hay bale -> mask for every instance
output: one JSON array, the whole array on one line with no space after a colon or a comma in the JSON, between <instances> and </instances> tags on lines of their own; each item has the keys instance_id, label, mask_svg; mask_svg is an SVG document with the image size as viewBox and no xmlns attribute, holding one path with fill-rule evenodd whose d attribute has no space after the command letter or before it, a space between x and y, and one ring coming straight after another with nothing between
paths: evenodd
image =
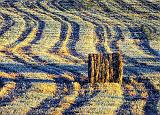
<instances>
[{"instance_id":1,"label":"hay bale","mask_svg":"<svg viewBox=\"0 0 160 115\"><path fill-rule=\"evenodd\" d=\"M117 53L112 53L112 57L113 61L112 59L113 69L113 81L117 83L120 83L121 85L122 81L123 71L123 66L122 57L120 53L121 52L115 52Z\"/></svg>"},{"instance_id":2,"label":"hay bale","mask_svg":"<svg viewBox=\"0 0 160 115\"><path fill-rule=\"evenodd\" d=\"M98 83L113 82L122 84L120 83L122 83L123 69L122 57L120 53L121 52L115 52L117 53L112 53L108 54L105 56L102 54L89 54L88 61L88 69L89 83L93 84Z\"/></svg>"}]
</instances>

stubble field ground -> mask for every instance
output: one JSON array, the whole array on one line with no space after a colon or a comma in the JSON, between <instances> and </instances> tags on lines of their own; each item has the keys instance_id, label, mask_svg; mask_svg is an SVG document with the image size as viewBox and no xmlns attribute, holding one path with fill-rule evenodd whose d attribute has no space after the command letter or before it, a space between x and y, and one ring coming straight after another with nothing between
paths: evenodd
<instances>
[{"instance_id":1,"label":"stubble field ground","mask_svg":"<svg viewBox=\"0 0 160 115\"><path fill-rule=\"evenodd\" d=\"M114 114L121 115L125 114L142 115L156 115L160 114L160 39L160 0L72 0L0 0L0 115L30 115L34 114L41 115L70 115L74 114L87 115L91 114L100 115L110 115ZM123 81L122 85L115 83L96 84L93 88L88 82L88 67L87 62L89 53L109 53L117 51L117 45L122 52L124 64L123 77Z\"/></svg>"}]
</instances>

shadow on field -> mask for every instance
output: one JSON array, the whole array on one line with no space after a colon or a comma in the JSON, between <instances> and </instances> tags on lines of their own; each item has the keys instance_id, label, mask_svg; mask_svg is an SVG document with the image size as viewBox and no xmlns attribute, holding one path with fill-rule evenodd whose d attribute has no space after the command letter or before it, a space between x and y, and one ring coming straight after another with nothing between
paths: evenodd
<instances>
[{"instance_id":1,"label":"shadow on field","mask_svg":"<svg viewBox=\"0 0 160 115\"><path fill-rule=\"evenodd\" d=\"M16 73L38 72L63 76L64 73L68 72L73 74L75 78L74 79L82 85L86 82L82 78L82 73L87 73L87 65L85 64L80 66L72 65L67 65L57 64L53 63L44 65L34 65L26 62L26 61L10 52L5 51L5 54L13 59L12 60L21 64L0 64L0 71L11 73L11 72ZM148 61L153 59L134 58L128 57L124 55L126 65L127 64L131 64L134 66L124 66L124 73L129 76L133 74L137 76L136 81L139 83L143 83L145 88L147 89L148 96L146 104L144 108L145 114L158 114L157 105L160 97L159 91L154 88L149 79L143 79L143 74L153 72L160 72L160 66L147 65L146 63L139 63L143 60ZM64 40L66 39L67 33L68 28L66 23L62 23L62 22L65 21L72 25L72 31L69 42L68 47L72 55L82 59L84 58L83 55L78 54L75 49L76 42L79 40L79 36L80 26L75 22L70 20L65 16L55 12L54 11L55 8L61 11L69 10L69 8L77 9L73 0L68 0L68 2L58 1L50 1L50 7L53 8L53 12L49 11L39 3L39 5L37 1L37 6L47 12L55 16L59 17L62 21L60 41L58 41L53 49L53 53L59 50L62 45ZM6 83L12 81L16 83L16 87L11 91L9 95L0 100L0 106L5 106L11 103L14 99L24 95L31 87L33 83L38 82L43 83L54 82L62 85L63 89L65 83L67 87L72 89L69 84L73 83L69 79L60 77L53 80L41 79L30 79L20 76L15 79L6 78L0 77L0 88ZM31 44L35 44L42 38L43 31L45 28L45 22L43 21L37 16L29 12L26 12L25 9L18 8L14 2L19 1L15 0L11 1L6 0L7 5L5 6L14 8L17 11L34 20L34 22L37 22L38 29L35 38L31 42ZM146 35L140 28L132 28L128 27L131 34L131 39L135 39L139 38L140 42L139 46L145 53L149 52L152 56L159 56L159 53L151 47ZM31 113L37 114L36 112L40 110L46 111L52 107L57 107L60 101L66 94L63 94L62 89L57 92L57 98L49 97L41 102L39 106L35 108L28 112L28 114L33 114ZM79 16L86 21L88 21L94 25L97 37L98 37L100 42L96 44L96 49L102 53L106 53L103 45L104 33L105 29L98 23L93 18L84 14ZM66 114L75 114L74 112L70 112L75 108L80 107L87 103L90 99L97 95L98 92L94 91L92 95L79 96L74 104L63 113ZM124 16L120 13L111 11L107 5L102 2L96 0L98 5L102 8L104 14L109 15L109 18L113 17L118 20L123 20L128 18L130 20L127 16ZM132 99L127 97L125 93L124 95L125 101L118 111L118 114L123 114L124 110L128 111L131 115L131 102L139 99L136 98ZM10 27L14 25L14 20L12 23L12 19L6 15L1 13L2 16L7 24L2 27L0 31L0 35L2 35L7 31L8 31ZM122 33L123 31L117 26L114 27L116 34L115 39L111 43L112 49L117 49L116 45L118 40L123 38ZM115 0L120 6L122 10L129 10L135 13L142 13L137 10L130 5L125 3L123 0L118 0L120 1ZM148 1L140 0L142 4L152 10L159 11L160 9L158 5ZM29 34L31 32L31 28L27 28L22 34L20 38L15 42L15 44L19 43L25 39ZM37 56L32 56L33 60L41 63L46 62ZM128 84L130 81L130 77L124 79L124 84ZM155 57L153 63L159 61L159 58ZM27 6L27 2L26 4L22 4L26 8L33 9ZM24 47L29 49L29 46ZM82 7L81 5L77 7ZM110 31L108 27L108 32ZM110 38L112 36L109 34Z\"/></svg>"},{"instance_id":2,"label":"shadow on field","mask_svg":"<svg viewBox=\"0 0 160 115\"><path fill-rule=\"evenodd\" d=\"M70 52L73 56L78 57L78 58L83 60L85 63L85 56L84 56L76 51L76 43L79 41L80 37L79 39L80 25L78 23L71 21L72 31L70 38L69 44L66 46L68 47Z\"/></svg>"},{"instance_id":3,"label":"shadow on field","mask_svg":"<svg viewBox=\"0 0 160 115\"><path fill-rule=\"evenodd\" d=\"M160 71L160 67L158 66L154 66L146 65L145 63L141 63L137 61L140 60L144 60L140 58L138 58L136 59L128 57L124 55L125 63L132 64L135 66L128 66L124 67L124 71L125 75L130 76L134 74L135 76L136 74L136 81L139 83L143 83L145 88L146 89L147 89L148 96L146 102L144 109L144 113L147 114L158 114L157 105L160 98L160 94L158 90L154 87L148 78L143 78L143 74L155 72L159 72ZM117 111L118 115L120 115L124 113L127 113L132 114L131 109L131 102L134 101L138 101L140 99L141 101L141 98L133 98L129 97L124 91L124 97L125 101ZM127 77L125 77L123 81L124 81L124 84L129 84L131 78ZM156 57L154 61L155 62L159 61ZM150 59L150 58L147 60L152 60L155 58Z\"/></svg>"},{"instance_id":4,"label":"shadow on field","mask_svg":"<svg viewBox=\"0 0 160 115\"><path fill-rule=\"evenodd\" d=\"M0 87L1 89L4 85L4 84L0 78Z\"/></svg>"},{"instance_id":5,"label":"shadow on field","mask_svg":"<svg viewBox=\"0 0 160 115\"><path fill-rule=\"evenodd\" d=\"M8 95L2 98L0 98L0 106L3 107L1 106L6 106L9 105L15 98L25 95L23 94L27 92L30 87L31 89L32 84L31 86L31 81L29 80L27 80L23 78L17 78L16 80L9 78L0 78L4 83L7 82L16 82L16 85L15 90L14 88L11 92L10 91Z\"/></svg>"},{"instance_id":6,"label":"shadow on field","mask_svg":"<svg viewBox=\"0 0 160 115\"><path fill-rule=\"evenodd\" d=\"M52 52L58 52L66 38L67 34L68 26L66 23L60 22L62 23L61 26L60 40L56 43L52 49Z\"/></svg>"},{"instance_id":7,"label":"shadow on field","mask_svg":"<svg viewBox=\"0 0 160 115\"><path fill-rule=\"evenodd\" d=\"M144 8L146 6L150 9L154 10L155 11L160 11L160 7L159 4L155 4L150 1L143 0L139 0L139 2L141 2L143 6L144 4Z\"/></svg>"},{"instance_id":8,"label":"shadow on field","mask_svg":"<svg viewBox=\"0 0 160 115\"><path fill-rule=\"evenodd\" d=\"M17 11L23 13L23 14L28 16L29 17L33 19L33 20L38 22L38 29L35 37L31 42L31 44L35 44L42 38L42 34L45 27L45 22L43 21L37 16L28 12L26 12L26 11L19 8L15 5L17 1L4 1L8 3L10 7L15 9ZM25 8L25 5L21 2L22 6L23 4ZM22 39L23 41L23 38Z\"/></svg>"},{"instance_id":9,"label":"shadow on field","mask_svg":"<svg viewBox=\"0 0 160 115\"><path fill-rule=\"evenodd\" d=\"M146 53L147 53L154 56L159 56L159 52L151 47L150 45L149 36L146 36L148 35L144 32L143 27L144 26L140 27L131 27L133 28L129 27L128 28L131 34L131 39L139 39L140 41L140 43L138 45L141 49L142 50ZM151 33L149 34L153 34L155 33ZM149 27L148 28L149 30Z\"/></svg>"},{"instance_id":10,"label":"shadow on field","mask_svg":"<svg viewBox=\"0 0 160 115\"><path fill-rule=\"evenodd\" d=\"M67 89L69 89L71 91L73 90L72 83L73 82L68 79L64 78L58 78L54 79L54 80L58 88L58 90L56 92L54 97L48 97L41 102L37 107L31 109L27 114L28 115L36 114L34 115L42 114L46 114L47 110L49 110L51 108L55 108L59 106L60 102L63 98L65 96L69 94L70 92L69 92L66 93L62 90L67 87Z\"/></svg>"},{"instance_id":11,"label":"shadow on field","mask_svg":"<svg viewBox=\"0 0 160 115\"><path fill-rule=\"evenodd\" d=\"M80 73L84 72L85 73L87 69L87 65L75 66L77 65L65 65L55 64L39 65L35 65L29 64L22 59L18 58L19 57L14 57L15 61L16 61L22 64L5 64L1 63L0 66L0 70L8 73L13 72L18 74L19 73L25 73L31 72L36 73L34 72L39 72L63 76L64 73L66 72L70 72L76 76L75 81L79 82L82 86L85 82L89 82L87 81L83 81ZM15 79L13 79L3 78L3 75L1 79L5 84L5 82L9 82L11 81L16 82L16 88L7 96L0 100L1 104L0 105L3 106L9 105L14 99L24 95L31 87L33 83L38 82L42 83L53 82L60 84L64 84L65 83L67 87L68 87L72 90L73 88L70 87L71 81L68 79L62 78L62 77L54 79L54 80L35 79L24 78L23 76L19 78ZM54 97L49 97L41 102L41 104L37 107L28 112L28 114L34 113L39 110L42 110L43 113L45 111L52 107L57 107L59 103L58 102L62 99L65 94L61 95L61 91L64 89L59 89L59 91L57 94L58 99L54 99ZM82 104L84 104L84 100L83 102L77 102ZM14 56L14 54L11 55ZM89 97L92 98L92 96Z\"/></svg>"},{"instance_id":12,"label":"shadow on field","mask_svg":"<svg viewBox=\"0 0 160 115\"><path fill-rule=\"evenodd\" d=\"M19 77L15 79L9 78L5 78L1 77L0 79L2 83L13 82L17 83L16 84L15 90L14 88L13 91L10 92L9 95L8 95L5 97L0 99L0 106L5 106L9 104L15 99L24 95L25 95L25 94L31 87L33 83L53 83L62 84L66 83L68 87L69 86L71 85L68 85L72 83L71 82L69 79L65 78L55 78L54 80L42 79L29 78L25 78L23 76Z\"/></svg>"},{"instance_id":13,"label":"shadow on field","mask_svg":"<svg viewBox=\"0 0 160 115\"><path fill-rule=\"evenodd\" d=\"M160 66L155 65L150 65L146 63L147 60L147 62L151 61L152 63L157 62L159 62L159 57L149 58L132 58L128 56L124 55L123 54L124 61L126 65L130 64L133 66L124 66L124 72L127 77L124 78L123 83L123 84L125 88L125 84L130 84L130 82L131 78L129 76L135 75L136 77L136 82L141 83L143 83L145 88L147 91L148 95L144 109L144 113L147 114L158 114L157 105L160 98L160 94L159 92L150 81L149 78L143 78L143 74L145 74L155 72L159 72L160 70ZM144 51L145 53L149 52L149 54L154 56L158 56L158 52L157 52L153 49L150 47L148 37L142 28L137 27L133 27L133 28L128 27L129 30L131 34L131 39L138 39L140 40L140 44L139 45L140 49ZM125 91L124 93L124 97L125 101L117 111L117 113L118 115L125 114L133 114L132 111L131 102L141 100L141 98L132 98L128 96L129 94L128 95ZM118 49L118 45L117 42L122 38L118 37L111 41L111 46L113 46L113 48ZM123 33L120 31L116 31L120 34ZM138 89L136 89L136 92L138 92ZM145 62L145 63L143 62L144 60Z\"/></svg>"},{"instance_id":14,"label":"shadow on field","mask_svg":"<svg viewBox=\"0 0 160 115\"><path fill-rule=\"evenodd\" d=\"M10 104L13 100L26 94L26 93L32 86L32 84L37 82L40 83L55 83L60 85L60 86L57 93L56 91L56 96L54 97L49 97L41 102L41 103L38 107L34 108L27 113L30 114L36 113L40 110L42 113L46 111L52 107L56 107L58 106L60 101L66 94L63 94L63 88L66 87L62 84L66 84L67 88L71 90L72 91L73 89L71 85L73 83L69 79L61 77L57 78L55 78L52 80L43 79L25 78L22 76L20 76L15 79L7 78L3 78L3 75L0 80L4 83L10 82L14 82L16 83L16 87L7 96L0 100L0 106L5 106ZM0 68L1 71L4 71L10 73L10 72L19 73L25 73L31 72L36 73L34 72L39 72L57 75L61 76L62 74L62 77L64 72L65 74L65 71L70 72L74 74L77 74L74 82L76 81L82 84L80 85L82 85L87 81L83 81L81 75L77 72L79 71L80 73L85 71L87 67L86 66L88 65L81 66L63 65L51 64L44 66L27 65L17 64L0 64L0 67L2 67L2 69Z\"/></svg>"},{"instance_id":15,"label":"shadow on field","mask_svg":"<svg viewBox=\"0 0 160 115\"><path fill-rule=\"evenodd\" d=\"M0 29L0 36L1 36L11 28L15 23L15 21L10 18L9 15L5 14L0 12L0 14L4 19L4 23L1 24L3 25ZM0 6L1 6L1 5L0 4Z\"/></svg>"},{"instance_id":16,"label":"shadow on field","mask_svg":"<svg viewBox=\"0 0 160 115\"><path fill-rule=\"evenodd\" d=\"M53 53L55 53L59 51L61 47L67 36L68 26L66 22L69 22L67 23L71 24L71 28L72 28L70 37L68 42L67 47L70 52L70 54L83 60L84 61L85 61L85 57L77 52L75 48L76 46L77 41L78 43L79 37L79 32L80 28L79 24L71 20L67 17L63 15L56 12L52 12L47 9L42 5L40 4L42 3L38 2L36 3L38 7L46 12L50 13L51 15L56 16L61 19L57 21L60 21L62 26L61 27L60 39L55 45L51 51ZM51 7L49 8L53 8L53 10L56 8L60 9L59 8L61 7L59 6L55 3L54 3L55 1L51 2L49 5L49 3L47 4ZM51 6L54 4L54 7ZM61 10L63 9L62 7Z\"/></svg>"},{"instance_id":17,"label":"shadow on field","mask_svg":"<svg viewBox=\"0 0 160 115\"><path fill-rule=\"evenodd\" d=\"M95 89L91 95L89 94L87 94L82 96L78 96L78 97L75 102L75 103L71 105L68 109L65 110L63 114L66 115L76 115L76 112L74 112L74 109L81 107L87 104L90 100L91 99L95 97L100 91L97 91Z\"/></svg>"}]
</instances>

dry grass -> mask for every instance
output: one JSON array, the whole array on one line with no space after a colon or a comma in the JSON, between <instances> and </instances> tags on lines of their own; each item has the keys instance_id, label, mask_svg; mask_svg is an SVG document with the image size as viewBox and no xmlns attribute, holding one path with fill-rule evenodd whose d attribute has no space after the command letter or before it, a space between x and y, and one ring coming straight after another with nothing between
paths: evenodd
<instances>
[{"instance_id":1,"label":"dry grass","mask_svg":"<svg viewBox=\"0 0 160 115\"><path fill-rule=\"evenodd\" d=\"M87 96L89 94L93 94L93 92L101 91L97 94L97 95L89 100L88 101L86 104L81 107L79 107L72 110L78 114L86 114L91 113L95 115L98 114L115 114L116 109L122 104L123 100L123 95L122 97L123 92L121 86L119 84L115 83L106 83L104 84L95 84L97 85L90 87L92 86L86 86L88 87L87 89L82 87L83 89L80 90L82 94L85 98L85 94ZM89 93L83 93L83 91L87 92ZM79 101L81 101L80 99Z\"/></svg>"},{"instance_id":2,"label":"dry grass","mask_svg":"<svg viewBox=\"0 0 160 115\"><path fill-rule=\"evenodd\" d=\"M15 88L16 83L12 82L7 82L0 90L0 99L1 99L9 94L11 91L12 90Z\"/></svg>"},{"instance_id":3,"label":"dry grass","mask_svg":"<svg viewBox=\"0 0 160 115\"><path fill-rule=\"evenodd\" d=\"M141 42L139 37L132 39L131 37L131 33L128 28L131 27L141 27L141 25L146 25L146 27L152 28L152 27L156 29L157 35L149 41L149 45L156 51L160 51L159 43L159 29L160 31L159 17L160 13L151 6L144 6L139 0L122 0L131 5L137 10L145 13L136 13L133 11L125 9L124 5L121 6L119 3L112 0L101 0L101 6L98 2L89 0L80 0L81 5L85 7L80 9L76 6L75 9L62 10L58 9L64 5L53 0L59 7L53 4L51 8L52 3L48 0L38 2L48 10L45 10L34 3L38 0L26 0L37 8L30 8L24 5L24 1L14 3L14 6L21 10L21 12L12 7L0 7L0 11L5 14L9 15L10 18L15 21L15 24L8 29L4 34L0 36L0 78L5 78L16 79L23 78L25 84L27 84L29 80L31 87L26 90L22 95L18 96L13 95L14 98L4 106L0 106L0 114L4 115L8 114L19 115L23 115L37 107L42 106L42 102L49 98L53 99L57 99L60 91L62 91L62 96L56 107L50 104L46 111L36 110L37 114L47 114L60 115L64 114L65 110L69 110L78 114L100 114L109 115L116 114L117 110L126 102L124 93L126 89L127 93L130 98L134 98L138 95L141 99L134 101L130 101L131 111L134 114L144 115L145 110L143 110L148 98L151 94L148 93L143 83L136 82L136 79L130 79L131 83L124 85L125 83L121 85L114 83L96 84L94 87L89 84L85 86L81 86L79 82L77 82L77 74L83 74L87 79L87 70L78 70L79 73L76 73L66 66L73 67L75 69L83 67L87 58L89 53L99 53L97 44L104 45L104 52L112 52L110 45L116 38L116 36L121 33L114 29L119 26L124 36L124 40L119 40L118 44L124 56L126 56L131 60L124 59L125 68L134 69L134 71L125 71L124 77L130 77L131 74L140 73L142 74L136 77L143 77L150 80L151 84L159 91L160 89L159 72L157 71L160 64L157 60L158 56L154 56L153 53L146 50L139 46ZM0 90L0 98L4 98L7 96L18 86L15 79L15 81L4 82L4 86ZM60 39L62 21L68 26L65 37L58 52L51 52L52 48L57 44ZM22 60L26 61L29 64L35 64L39 66L43 64L44 68L38 67L24 67L24 69L29 69L25 72L21 69L17 69L16 73L13 72L16 68L11 68L5 65L12 64L17 66L14 67L20 67L17 63L21 63L21 65L25 65ZM80 26L79 35L75 44L75 49L70 50L68 45L74 41L74 39L72 35L74 30L72 24L73 22ZM29 23L33 28L23 41L18 42L18 44L12 44L19 39L23 32L25 32L26 26L25 18L27 18ZM47 64L51 63L56 63L61 67L55 66L59 69L59 73L63 71L62 75L57 75ZM31 44L31 42L38 34L42 34L40 39L36 44ZM84 103L83 106L70 109L77 101ZM65 80L60 84L55 82L58 79L66 79L71 82L68 85ZM38 33L41 29L39 21L46 23L41 33ZM1 15L0 18L0 27L1 29L5 21ZM83 61L81 57L74 55L72 51L76 51L81 56L85 56ZM32 47L29 52L21 49L28 46ZM108 39L104 42L100 43L100 36ZM160 102L157 102L157 110L160 111ZM14 54L17 58L10 54L4 53L4 50ZM39 59L38 61L32 58L36 55ZM101 27L105 31L97 30ZM152 2L156 4L158 0ZM20 90L25 89L25 85ZM96 35L101 33L105 35ZM3 70L3 66L7 70ZM70 88L66 87L70 84ZM87 97L91 97L87 101ZM108 27L109 31L105 28ZM41 62L42 59L45 62ZM2 71L8 71L6 73Z\"/></svg>"}]
</instances>

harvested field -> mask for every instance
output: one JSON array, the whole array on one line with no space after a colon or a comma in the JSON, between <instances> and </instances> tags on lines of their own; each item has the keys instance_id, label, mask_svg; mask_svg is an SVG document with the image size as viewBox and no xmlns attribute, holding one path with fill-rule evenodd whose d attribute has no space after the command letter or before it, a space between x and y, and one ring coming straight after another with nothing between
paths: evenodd
<instances>
[{"instance_id":1,"label":"harvested field","mask_svg":"<svg viewBox=\"0 0 160 115\"><path fill-rule=\"evenodd\" d=\"M160 28L160 0L0 0L0 114L3 115L59 115L70 115L75 114L84 115L88 115L92 114L97 115L121 115L125 114L130 115L156 115L160 114ZM123 62L123 79L121 84L111 82L103 83L95 83L94 86L88 82L88 54L108 54L116 51L122 52Z\"/></svg>"}]
</instances>

